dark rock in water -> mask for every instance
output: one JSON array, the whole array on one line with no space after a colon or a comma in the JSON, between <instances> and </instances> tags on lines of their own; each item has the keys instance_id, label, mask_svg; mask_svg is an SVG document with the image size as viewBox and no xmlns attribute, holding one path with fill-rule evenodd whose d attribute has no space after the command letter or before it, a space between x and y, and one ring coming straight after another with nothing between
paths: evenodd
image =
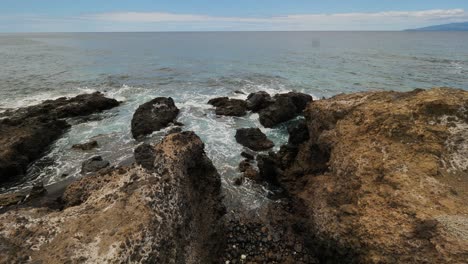
<instances>
[{"instance_id":1,"label":"dark rock in water","mask_svg":"<svg viewBox=\"0 0 468 264\"><path fill-rule=\"evenodd\" d=\"M296 108L297 113L302 113L302 111L306 108L307 104L313 100L312 96L311 96L307 94L296 92L288 92L290 93L279 94L275 95L274 99L278 100L277 99L282 97L289 98L291 99Z\"/></svg>"},{"instance_id":2,"label":"dark rock in water","mask_svg":"<svg viewBox=\"0 0 468 264\"><path fill-rule=\"evenodd\" d=\"M174 121L179 113L179 110L176 106L172 98L159 97L150 101L139 106L133 116L131 123L131 128L132 134L135 139L139 139L143 136L148 135L163 128L167 127L170 123Z\"/></svg>"},{"instance_id":3,"label":"dark rock in water","mask_svg":"<svg viewBox=\"0 0 468 264\"><path fill-rule=\"evenodd\" d=\"M98 147L99 146L97 141L95 140L94 140L81 144L75 144L71 147L74 149L85 150L83 151L91 150Z\"/></svg>"},{"instance_id":4,"label":"dark rock in water","mask_svg":"<svg viewBox=\"0 0 468 264\"><path fill-rule=\"evenodd\" d=\"M259 176L261 180L269 183L274 185L278 185L278 177L280 174L279 170L277 166L276 160L272 157L268 155L258 155L257 158L257 162L259 170Z\"/></svg>"},{"instance_id":5,"label":"dark rock in water","mask_svg":"<svg viewBox=\"0 0 468 264\"><path fill-rule=\"evenodd\" d=\"M257 92L249 94L246 101L247 103L247 108L253 112L257 112L265 108L274 103L274 101L268 93L263 91L259 91L261 92Z\"/></svg>"},{"instance_id":6,"label":"dark rock in water","mask_svg":"<svg viewBox=\"0 0 468 264\"><path fill-rule=\"evenodd\" d=\"M182 128L180 127L174 127L170 129L169 130L166 134L167 135L171 134L178 133L182 132Z\"/></svg>"},{"instance_id":7,"label":"dark rock in water","mask_svg":"<svg viewBox=\"0 0 468 264\"><path fill-rule=\"evenodd\" d=\"M250 160L244 160L240 162L239 167L239 171L241 172L245 172L248 168L252 166L252 164L248 161Z\"/></svg>"},{"instance_id":8,"label":"dark rock in water","mask_svg":"<svg viewBox=\"0 0 468 264\"><path fill-rule=\"evenodd\" d=\"M273 147L274 146L273 142L266 137L266 136L260 129L256 128L244 128L242 129L238 129L235 136L236 140L238 143L255 151L260 151L269 149Z\"/></svg>"},{"instance_id":9,"label":"dark rock in water","mask_svg":"<svg viewBox=\"0 0 468 264\"><path fill-rule=\"evenodd\" d=\"M238 177L236 178L235 178L233 182L235 186L236 185L239 186L243 184L244 180L244 177Z\"/></svg>"},{"instance_id":10,"label":"dark rock in water","mask_svg":"<svg viewBox=\"0 0 468 264\"><path fill-rule=\"evenodd\" d=\"M237 90L235 91L234 92L234 93L239 94L244 94L245 96L245 93L243 91Z\"/></svg>"},{"instance_id":11,"label":"dark rock in water","mask_svg":"<svg viewBox=\"0 0 468 264\"><path fill-rule=\"evenodd\" d=\"M217 97L219 98L214 98L209 100L208 103L209 104L214 106L217 107L221 106L225 104L229 101L229 98L227 97Z\"/></svg>"},{"instance_id":12,"label":"dark rock in water","mask_svg":"<svg viewBox=\"0 0 468 264\"><path fill-rule=\"evenodd\" d=\"M247 108L247 104L245 101L237 99L230 99L227 97L221 97L219 98L215 98L208 101L208 104L210 104L216 107L215 113L218 115L231 116L243 116L246 114Z\"/></svg>"},{"instance_id":13,"label":"dark rock in water","mask_svg":"<svg viewBox=\"0 0 468 264\"><path fill-rule=\"evenodd\" d=\"M83 174L89 173L96 172L109 166L110 165L109 161L103 160L101 156L95 156L86 161L84 163L83 161L81 172Z\"/></svg>"},{"instance_id":14,"label":"dark rock in water","mask_svg":"<svg viewBox=\"0 0 468 264\"><path fill-rule=\"evenodd\" d=\"M244 150L241 154L241 156L247 159L248 160L254 160L255 157L254 154L249 153L245 151Z\"/></svg>"},{"instance_id":15,"label":"dark rock in water","mask_svg":"<svg viewBox=\"0 0 468 264\"><path fill-rule=\"evenodd\" d=\"M102 93L82 94L72 98L60 98L56 100L47 100L41 104L10 111L0 114L4 119L0 119L0 144L3 149L0 153L0 182L7 181L16 176L23 175L26 171L27 166L42 155L52 143L62 135L70 126L63 118L83 116L109 109L119 105L118 101L104 97Z\"/></svg>"},{"instance_id":16,"label":"dark rock in water","mask_svg":"<svg viewBox=\"0 0 468 264\"><path fill-rule=\"evenodd\" d=\"M177 121L175 121L171 123L174 125L177 126L185 126L185 124Z\"/></svg>"},{"instance_id":17,"label":"dark rock in water","mask_svg":"<svg viewBox=\"0 0 468 264\"><path fill-rule=\"evenodd\" d=\"M154 164L155 156L154 149L150 144L144 143L136 148L134 152L134 155L136 163L147 169L149 169L153 168Z\"/></svg>"},{"instance_id":18,"label":"dark rock in water","mask_svg":"<svg viewBox=\"0 0 468 264\"><path fill-rule=\"evenodd\" d=\"M308 140L309 138L309 133L307 125L305 120L301 119L296 123L289 126L288 127L289 138L288 142L291 144L296 145L300 144Z\"/></svg>"},{"instance_id":19,"label":"dark rock in water","mask_svg":"<svg viewBox=\"0 0 468 264\"><path fill-rule=\"evenodd\" d=\"M260 182L261 180L259 172L252 166L249 166L244 173L243 176L252 180L256 182Z\"/></svg>"},{"instance_id":20,"label":"dark rock in water","mask_svg":"<svg viewBox=\"0 0 468 264\"><path fill-rule=\"evenodd\" d=\"M297 110L296 106L291 98L282 96L277 98L273 104L264 109L259 112L259 120L262 125L269 128L273 127L281 123L292 119L297 116Z\"/></svg>"}]
</instances>

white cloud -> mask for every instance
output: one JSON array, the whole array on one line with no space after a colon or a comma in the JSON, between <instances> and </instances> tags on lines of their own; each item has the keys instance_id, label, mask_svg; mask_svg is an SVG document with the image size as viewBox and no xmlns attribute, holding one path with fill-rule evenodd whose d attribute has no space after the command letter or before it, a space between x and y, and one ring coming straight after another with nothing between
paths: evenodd
<instances>
[{"instance_id":1,"label":"white cloud","mask_svg":"<svg viewBox=\"0 0 468 264\"><path fill-rule=\"evenodd\" d=\"M310 14L293 14L281 16L259 17L250 17L218 16L191 14L182 14L162 12L116 12L89 14L76 17L55 17L35 15L0 17L0 32L4 27L7 31L11 30L30 31L178 31L243 30L373 30L399 30L453 22L468 21L468 13L461 9L435 9L433 10L411 11L391 11L368 13L332 13Z\"/></svg>"},{"instance_id":2,"label":"white cloud","mask_svg":"<svg viewBox=\"0 0 468 264\"><path fill-rule=\"evenodd\" d=\"M250 23L261 25L277 26L281 27L295 25L304 28L317 29L317 25L325 25L334 26L338 29L343 28L357 27L356 30L364 24L375 25L388 22L397 23L396 26L400 24L422 24L438 20L443 20L447 22L460 21L464 19L468 19L468 14L462 9L450 9L446 10L440 9L435 10L413 11L393 11L369 13L342 13L320 14L298 14L282 16L262 17L227 17L202 15L169 13L159 12L126 12L104 13L83 16L82 18L101 21L107 21L131 23L153 23L176 22L180 23L187 22L197 23L198 22Z\"/></svg>"}]
</instances>

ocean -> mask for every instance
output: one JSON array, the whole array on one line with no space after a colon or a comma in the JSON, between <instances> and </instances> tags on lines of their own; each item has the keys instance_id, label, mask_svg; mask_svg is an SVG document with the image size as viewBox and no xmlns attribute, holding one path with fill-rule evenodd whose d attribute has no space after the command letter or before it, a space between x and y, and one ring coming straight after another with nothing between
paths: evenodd
<instances>
[{"instance_id":1,"label":"ocean","mask_svg":"<svg viewBox=\"0 0 468 264\"><path fill-rule=\"evenodd\" d=\"M32 165L23 181L4 186L0 192L22 190L42 181L46 186L78 177L82 162L97 154L110 161L112 165L127 164L132 161L133 150L139 143L131 138L130 121L135 110L140 104L159 96L171 96L181 110L179 121L185 124L184 130L194 130L205 143L206 152L222 176L224 194L229 201L253 208L260 205L268 191L260 186L247 183L241 187L234 187L232 180L240 175L237 169L243 148L234 141L235 129L243 127L260 127L276 144L275 149L287 141L286 124L273 129L262 128L255 113L240 118L216 116L211 106L205 103L212 98L222 96L245 98L247 93L264 90L272 94L294 90L311 94L317 99L341 93L375 90L389 90L406 91L414 89L446 86L468 90L468 32L192 32L180 33L76 33L0 34L0 111L39 103L44 100L90 92L99 91L124 102L120 107L85 119L70 120L72 128L54 144L48 153ZM70 149L73 144L84 142L92 138L98 140L100 148L94 152L82 152ZM149 141L156 142L164 136L165 130L152 134ZM234 92L242 91L245 95Z\"/></svg>"}]
</instances>

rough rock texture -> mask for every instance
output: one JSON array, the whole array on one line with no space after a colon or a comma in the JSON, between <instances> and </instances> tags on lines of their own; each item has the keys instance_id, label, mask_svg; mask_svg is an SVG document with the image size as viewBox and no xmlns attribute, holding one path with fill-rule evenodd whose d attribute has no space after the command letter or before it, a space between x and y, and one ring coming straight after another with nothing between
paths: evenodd
<instances>
[{"instance_id":1,"label":"rough rock texture","mask_svg":"<svg viewBox=\"0 0 468 264\"><path fill-rule=\"evenodd\" d=\"M367 263L466 263L468 256L468 95L466 91L444 88L417 90L405 93L395 92L369 92L336 96L330 99L310 103L305 112L310 139L299 147L296 157L280 177L280 182L290 195L303 205L303 216L317 253L323 261Z\"/></svg>"},{"instance_id":2,"label":"rough rock texture","mask_svg":"<svg viewBox=\"0 0 468 264\"><path fill-rule=\"evenodd\" d=\"M247 108L247 104L245 101L238 99L230 99L227 97L221 97L219 98L215 98L208 101L208 104L210 104L216 107L215 113L218 115L231 116L243 116L246 114Z\"/></svg>"},{"instance_id":3,"label":"rough rock texture","mask_svg":"<svg viewBox=\"0 0 468 264\"><path fill-rule=\"evenodd\" d=\"M312 102L312 96L303 93L293 92L287 93L274 95L274 102L267 107L263 108L259 111L259 120L262 125L266 127L273 127L288 120L292 119L303 112L309 102Z\"/></svg>"},{"instance_id":4,"label":"rough rock texture","mask_svg":"<svg viewBox=\"0 0 468 264\"><path fill-rule=\"evenodd\" d=\"M6 181L16 176L24 174L28 165L42 155L47 148L69 128L68 124L63 118L83 116L109 109L119 105L119 102L113 99L106 98L103 94L98 93L80 95L72 98L60 98L56 100L48 100L38 105L23 108L13 111L8 111L0 115L0 144L2 148L0 151L0 181Z\"/></svg>"},{"instance_id":5,"label":"rough rock texture","mask_svg":"<svg viewBox=\"0 0 468 264\"><path fill-rule=\"evenodd\" d=\"M262 125L269 128L273 127L281 123L292 119L297 116L297 109L291 98L287 97L278 97L273 104L266 108L262 109L259 113L259 120Z\"/></svg>"},{"instance_id":6,"label":"rough rock texture","mask_svg":"<svg viewBox=\"0 0 468 264\"><path fill-rule=\"evenodd\" d=\"M166 127L177 118L178 113L179 115L179 110L176 106L172 98L159 97L150 101L139 106L135 112L132 119L131 124L131 131L134 138L137 139L141 138L143 136L148 135L154 132Z\"/></svg>"},{"instance_id":7,"label":"rough rock texture","mask_svg":"<svg viewBox=\"0 0 468 264\"><path fill-rule=\"evenodd\" d=\"M0 263L23 263L27 260L32 263L214 263L219 257L218 252L223 240L218 237L222 232L220 219L225 212L221 202L220 181L218 173L204 153L204 144L192 131L168 135L160 144L146 150L154 153L153 165L149 170L137 165L125 168L113 169L101 174L94 174L77 181L70 185L62 196L67 208L59 212L44 208L27 208L10 210L0 215Z\"/></svg>"},{"instance_id":8,"label":"rough rock texture","mask_svg":"<svg viewBox=\"0 0 468 264\"><path fill-rule=\"evenodd\" d=\"M255 151L260 151L269 149L273 147L274 143L270 140L267 137L259 128L244 128L240 129L237 129L235 137L238 143Z\"/></svg>"},{"instance_id":9,"label":"rough rock texture","mask_svg":"<svg viewBox=\"0 0 468 264\"><path fill-rule=\"evenodd\" d=\"M81 172L83 174L91 173L96 172L109 166L110 165L109 161L105 160L100 156L95 156L83 162Z\"/></svg>"},{"instance_id":10,"label":"rough rock texture","mask_svg":"<svg viewBox=\"0 0 468 264\"><path fill-rule=\"evenodd\" d=\"M278 94L274 96L275 100L282 97L285 98L290 98L295 106L296 108L297 113L302 113L302 112L306 107L308 103L313 101L313 97L307 94L296 92L287 92L289 93Z\"/></svg>"},{"instance_id":11,"label":"rough rock texture","mask_svg":"<svg viewBox=\"0 0 468 264\"><path fill-rule=\"evenodd\" d=\"M257 112L267 107L273 103L274 101L268 93L263 91L259 91L261 92L257 92L249 94L246 100L247 104L247 108L253 112Z\"/></svg>"}]
</instances>

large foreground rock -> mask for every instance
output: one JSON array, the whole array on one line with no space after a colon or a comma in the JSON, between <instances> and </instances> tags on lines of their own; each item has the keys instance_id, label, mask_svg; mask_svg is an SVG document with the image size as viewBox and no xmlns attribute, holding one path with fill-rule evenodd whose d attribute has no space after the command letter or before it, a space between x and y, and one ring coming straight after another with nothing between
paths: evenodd
<instances>
[{"instance_id":1,"label":"large foreground rock","mask_svg":"<svg viewBox=\"0 0 468 264\"><path fill-rule=\"evenodd\" d=\"M222 225L220 219L225 212L221 202L220 178L216 170L204 152L204 143L192 132L170 134L159 144L150 148L147 144L139 149L138 163L144 162L146 168L136 165L125 168L116 169L82 178L68 187L63 196L65 210L55 211L44 208L32 208L14 209L0 215L0 263L7 263L91 263L214 263L219 256L217 251L223 244L220 238ZM148 162L149 157L153 157L152 162Z\"/></svg>"},{"instance_id":2,"label":"large foreground rock","mask_svg":"<svg viewBox=\"0 0 468 264\"><path fill-rule=\"evenodd\" d=\"M359 263L465 263L468 257L468 91L445 89L417 90L405 93L393 92L370 92L336 96L330 99L317 101L310 104L305 111L306 120L310 139L299 146L296 157L279 178L280 183L298 203L303 205L302 214L318 256L327 261Z\"/></svg>"},{"instance_id":3,"label":"large foreground rock","mask_svg":"<svg viewBox=\"0 0 468 264\"><path fill-rule=\"evenodd\" d=\"M119 105L119 102L113 99L106 98L103 94L98 93L80 95L72 98L60 98L56 100L49 100L37 105L23 108L13 111L9 111L1 115L0 124L0 144L2 148L0 151L0 182L6 181L16 176L24 174L28 165L42 155L47 148L69 128L69 124L63 118L83 116L109 109Z\"/></svg>"},{"instance_id":4,"label":"large foreground rock","mask_svg":"<svg viewBox=\"0 0 468 264\"><path fill-rule=\"evenodd\" d=\"M166 127L177 118L178 113L179 115L179 110L176 106L172 98L159 97L150 101L139 106L133 116L131 123L131 131L134 138L138 139L144 136L160 130Z\"/></svg>"}]
</instances>

